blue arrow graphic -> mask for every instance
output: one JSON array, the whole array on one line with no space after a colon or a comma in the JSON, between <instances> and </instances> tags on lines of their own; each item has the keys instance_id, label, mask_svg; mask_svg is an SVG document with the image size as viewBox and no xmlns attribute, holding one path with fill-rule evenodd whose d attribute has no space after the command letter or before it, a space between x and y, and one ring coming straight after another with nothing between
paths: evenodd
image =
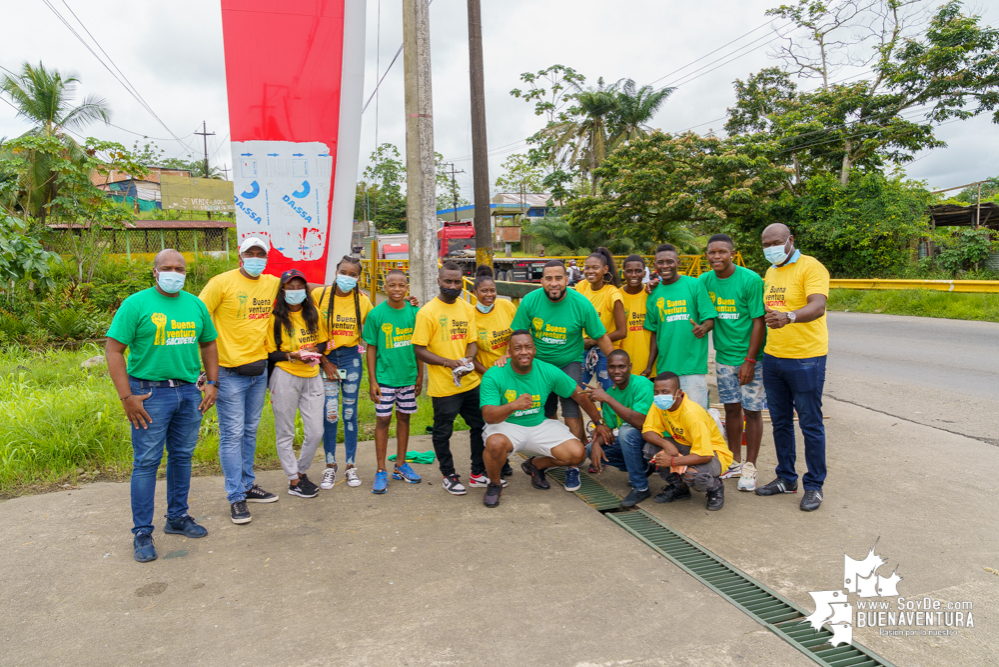
<instances>
[{"instance_id":1,"label":"blue arrow graphic","mask_svg":"<svg viewBox=\"0 0 999 667\"><path fill-rule=\"evenodd\" d=\"M240 196L246 199L250 199L254 198L259 195L260 190L259 186L256 180L251 183L251 191L243 192Z\"/></svg>"},{"instance_id":2,"label":"blue arrow graphic","mask_svg":"<svg viewBox=\"0 0 999 667\"><path fill-rule=\"evenodd\" d=\"M322 153L317 155L320 157L329 157L329 154L327 153Z\"/></svg>"},{"instance_id":3,"label":"blue arrow graphic","mask_svg":"<svg viewBox=\"0 0 999 667\"><path fill-rule=\"evenodd\" d=\"M277 153L269 153L268 156L279 156L279 154Z\"/></svg>"},{"instance_id":4,"label":"blue arrow graphic","mask_svg":"<svg viewBox=\"0 0 999 667\"><path fill-rule=\"evenodd\" d=\"M242 153L241 156L251 156L254 154L250 153Z\"/></svg>"},{"instance_id":5,"label":"blue arrow graphic","mask_svg":"<svg viewBox=\"0 0 999 667\"><path fill-rule=\"evenodd\" d=\"M300 157L304 156L304 154L298 153L292 155L296 157Z\"/></svg>"},{"instance_id":6,"label":"blue arrow graphic","mask_svg":"<svg viewBox=\"0 0 999 667\"><path fill-rule=\"evenodd\" d=\"M292 196L299 198L304 198L309 194L310 190L310 186L308 181L303 181L301 190L297 192L292 193Z\"/></svg>"}]
</instances>

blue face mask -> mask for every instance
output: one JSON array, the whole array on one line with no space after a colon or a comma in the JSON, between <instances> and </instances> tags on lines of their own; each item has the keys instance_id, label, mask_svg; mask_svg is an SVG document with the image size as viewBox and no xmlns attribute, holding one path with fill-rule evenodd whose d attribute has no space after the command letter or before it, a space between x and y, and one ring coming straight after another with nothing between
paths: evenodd
<instances>
[{"instance_id":1,"label":"blue face mask","mask_svg":"<svg viewBox=\"0 0 999 667\"><path fill-rule=\"evenodd\" d=\"M338 274L336 277L336 284L339 289L344 292L352 291L356 286L358 281L354 277L343 274Z\"/></svg>"},{"instance_id":2,"label":"blue face mask","mask_svg":"<svg viewBox=\"0 0 999 667\"><path fill-rule=\"evenodd\" d=\"M662 410L667 410L672 407L675 399L673 395L669 394L660 394L654 396L654 403L656 407Z\"/></svg>"},{"instance_id":3,"label":"blue face mask","mask_svg":"<svg viewBox=\"0 0 999 667\"><path fill-rule=\"evenodd\" d=\"M307 290L301 289L303 290L285 290L285 302L291 305L297 305L302 303L305 301L307 294Z\"/></svg>"},{"instance_id":4,"label":"blue face mask","mask_svg":"<svg viewBox=\"0 0 999 667\"><path fill-rule=\"evenodd\" d=\"M489 306L484 305L480 300L476 305L477 310L485 314L489 313L494 308L495 303Z\"/></svg>"},{"instance_id":5,"label":"blue face mask","mask_svg":"<svg viewBox=\"0 0 999 667\"><path fill-rule=\"evenodd\" d=\"M777 266L781 265L788 259L789 255L784 248L787 244L787 240L785 243L780 246L773 246L764 248L763 251L765 257L772 265Z\"/></svg>"},{"instance_id":6,"label":"blue face mask","mask_svg":"<svg viewBox=\"0 0 999 667\"><path fill-rule=\"evenodd\" d=\"M267 258L260 258L250 257L248 258L243 258L243 268L251 277L257 277L261 275L265 269L267 264Z\"/></svg>"},{"instance_id":7,"label":"blue face mask","mask_svg":"<svg viewBox=\"0 0 999 667\"><path fill-rule=\"evenodd\" d=\"M186 278L185 274L174 272L158 272L157 282L160 288L165 292L169 294L174 294L180 291L184 286Z\"/></svg>"}]
</instances>

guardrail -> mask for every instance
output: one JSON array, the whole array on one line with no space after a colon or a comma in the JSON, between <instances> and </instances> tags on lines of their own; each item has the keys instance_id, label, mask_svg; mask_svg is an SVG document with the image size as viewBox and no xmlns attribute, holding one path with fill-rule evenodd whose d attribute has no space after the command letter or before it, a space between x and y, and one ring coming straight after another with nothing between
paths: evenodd
<instances>
[{"instance_id":1,"label":"guardrail","mask_svg":"<svg viewBox=\"0 0 999 667\"><path fill-rule=\"evenodd\" d=\"M830 288L870 290L924 290L969 293L999 293L999 281L973 280L941 280L883 279L830 279Z\"/></svg>"}]
</instances>

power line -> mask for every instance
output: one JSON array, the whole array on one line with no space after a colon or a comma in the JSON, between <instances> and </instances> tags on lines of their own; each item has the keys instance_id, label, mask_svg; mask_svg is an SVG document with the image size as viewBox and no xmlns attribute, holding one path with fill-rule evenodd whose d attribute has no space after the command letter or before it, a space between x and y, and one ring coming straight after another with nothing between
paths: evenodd
<instances>
[{"instance_id":1,"label":"power line","mask_svg":"<svg viewBox=\"0 0 999 667\"><path fill-rule=\"evenodd\" d=\"M363 115L371 102L380 89L380 87L385 78L391 70L398 58L402 53L404 45L401 43L398 49L384 73L378 81L374 89L362 108L362 115ZM432 4L433 0L429 0L428 7ZM379 27L380 25L380 14L379 16Z\"/></svg>"}]
</instances>

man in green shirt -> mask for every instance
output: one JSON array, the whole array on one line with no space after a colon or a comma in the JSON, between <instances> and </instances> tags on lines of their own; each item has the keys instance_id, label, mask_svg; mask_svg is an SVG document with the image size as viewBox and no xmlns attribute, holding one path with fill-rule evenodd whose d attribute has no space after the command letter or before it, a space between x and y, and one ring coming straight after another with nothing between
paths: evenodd
<instances>
[{"instance_id":1,"label":"man in green shirt","mask_svg":"<svg viewBox=\"0 0 999 667\"><path fill-rule=\"evenodd\" d=\"M766 337L765 313L763 297L764 282L757 273L733 263L734 243L727 234L716 234L709 239L706 255L713 270L700 276L699 281L705 286L718 314L712 336L716 354L715 365L719 398L725 407L728 444L734 459L728 470L722 474L722 478L741 476L737 487L741 491L753 491L756 487L756 463L763 432L762 410L766 402L763 380L763 347ZM741 450L744 416L746 441L746 462L742 463Z\"/></svg>"},{"instance_id":2,"label":"man in green shirt","mask_svg":"<svg viewBox=\"0 0 999 667\"><path fill-rule=\"evenodd\" d=\"M717 313L703 285L696 279L679 273L679 258L676 248L668 243L657 247L654 264L660 279L648 298L644 328L653 332L646 375L650 374L654 362L659 373L669 371L679 375L682 389L688 397L706 409L709 407L707 385L708 333L713 329Z\"/></svg>"},{"instance_id":3,"label":"man in green shirt","mask_svg":"<svg viewBox=\"0 0 999 667\"><path fill-rule=\"evenodd\" d=\"M564 264L558 260L549 260L543 269L541 289L533 291L522 300L512 323L511 329L526 329L533 335L539 360L556 366L578 383L582 380L582 363L585 349L583 331L595 341L605 356L613 350L613 345L592 303L578 291L568 288L568 277ZM585 441L583 422L576 401L563 397L561 401L562 415L565 423L578 440ZM559 400L553 392L544 403L544 415L550 419L556 418ZM566 489L574 491L579 488L579 469L571 468L566 470ZM498 364L506 363L502 357Z\"/></svg>"},{"instance_id":4,"label":"man in green shirt","mask_svg":"<svg viewBox=\"0 0 999 667\"><path fill-rule=\"evenodd\" d=\"M509 364L491 367L484 376L480 396L483 417L486 423L482 436L486 439L484 457L489 484L483 502L488 507L498 507L501 491L501 471L511 452L527 450L540 454L525 461L521 468L531 477L533 487L540 489L550 488L544 471L553 466L576 467L585 460L586 450L581 441L562 422L544 417L542 401L550 393L573 399L595 422L597 436L611 442L613 435L601 418L597 408L575 380L553 365L536 359L535 334L526 329L514 329L508 343Z\"/></svg>"},{"instance_id":5,"label":"man in green shirt","mask_svg":"<svg viewBox=\"0 0 999 667\"><path fill-rule=\"evenodd\" d=\"M648 465L643 456L644 440L642 436L642 427L653 402L654 390L653 382L646 377L632 374L632 366L628 353L619 349L613 351L607 360L608 374L613 383L612 387L605 391L599 385L588 392L591 398L602 403L602 410L609 429L617 429L617 436L607 441L598 436L594 438L589 454L594 471L600 473L603 463L627 472L632 490L621 503L623 507L633 507L650 496L647 473Z\"/></svg>"},{"instance_id":6,"label":"man in green shirt","mask_svg":"<svg viewBox=\"0 0 999 667\"><path fill-rule=\"evenodd\" d=\"M167 520L162 531L192 538L204 537L208 532L187 513L192 459L203 414L215 404L218 382L217 334L205 304L196 297L182 290L186 276L186 262L179 252L169 249L156 254L153 273L157 285L126 298L116 313L107 335L106 356L109 372L131 426L131 438L134 457L131 487L134 556L139 563L155 560L157 556L152 537L156 477L165 445L168 455L166 475L167 497ZM203 362L207 379L203 396L197 385ZM124 356L126 348L130 350L127 365Z\"/></svg>"}]
</instances>

